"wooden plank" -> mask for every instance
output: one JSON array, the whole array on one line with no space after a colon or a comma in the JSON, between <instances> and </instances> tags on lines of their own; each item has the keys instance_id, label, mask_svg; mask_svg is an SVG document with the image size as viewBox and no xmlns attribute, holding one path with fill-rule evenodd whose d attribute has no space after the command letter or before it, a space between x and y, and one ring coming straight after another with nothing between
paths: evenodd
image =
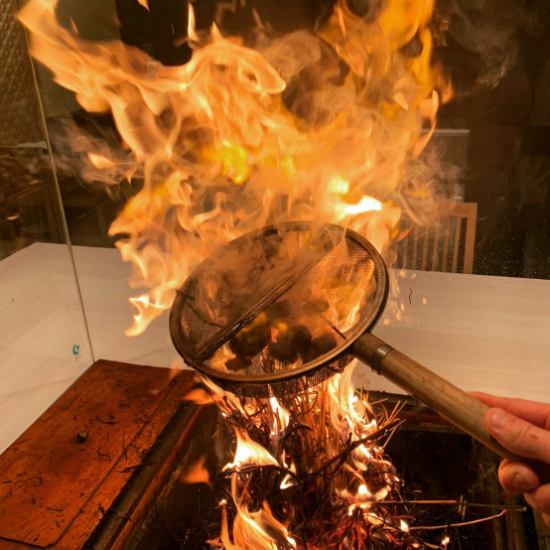
<instances>
[{"instance_id":1,"label":"wooden plank","mask_svg":"<svg viewBox=\"0 0 550 550\"><path fill-rule=\"evenodd\" d=\"M443 222L444 232L443 253L441 268L441 271L446 272L449 270L449 262L448 258L449 246L450 235L452 227L452 218L448 216Z\"/></svg>"},{"instance_id":2,"label":"wooden plank","mask_svg":"<svg viewBox=\"0 0 550 550\"><path fill-rule=\"evenodd\" d=\"M407 268L408 256L409 243L409 239L411 235L410 232L400 241L399 246L402 255L401 258L401 266L402 270Z\"/></svg>"},{"instance_id":3,"label":"wooden plank","mask_svg":"<svg viewBox=\"0 0 550 550\"><path fill-rule=\"evenodd\" d=\"M412 269L417 269L418 255L418 248L419 232L418 227L419 226L415 225L412 232L413 238L413 246L412 261L410 266L406 266Z\"/></svg>"},{"instance_id":4,"label":"wooden plank","mask_svg":"<svg viewBox=\"0 0 550 550\"><path fill-rule=\"evenodd\" d=\"M455 273L457 272L458 264L458 254L460 246L461 226L462 222L461 218L457 217L456 220L455 232L453 244L452 264L451 269L452 272Z\"/></svg>"},{"instance_id":5,"label":"wooden plank","mask_svg":"<svg viewBox=\"0 0 550 550\"><path fill-rule=\"evenodd\" d=\"M466 217L465 249L464 264L464 268L463 272L471 274L473 271L476 226L477 218L477 203L468 203L467 205L468 213Z\"/></svg>"},{"instance_id":6,"label":"wooden plank","mask_svg":"<svg viewBox=\"0 0 550 550\"><path fill-rule=\"evenodd\" d=\"M132 474L136 466L142 462L144 455L153 444L176 410L181 403L182 397L188 390L193 376L188 372L181 372L172 389L155 412L149 423L141 430L134 441L130 442L109 476L101 485L93 496L85 505L80 515L58 543L59 548L73 549L82 547L88 538L92 527L95 528L113 502L113 495L118 495Z\"/></svg>"},{"instance_id":7,"label":"wooden plank","mask_svg":"<svg viewBox=\"0 0 550 550\"><path fill-rule=\"evenodd\" d=\"M182 395L191 387L193 375L188 371L175 374L173 370L99 361L82 376L0 457L0 542L0 548L11 548L15 541L40 547L79 548L118 494L181 400ZM86 441L78 441L77 433L87 433Z\"/></svg>"},{"instance_id":8,"label":"wooden plank","mask_svg":"<svg viewBox=\"0 0 550 550\"><path fill-rule=\"evenodd\" d=\"M432 259L431 270L436 271L438 270L439 262L439 235L440 229L439 224L434 225L433 233L434 237L433 238L433 244Z\"/></svg>"},{"instance_id":9,"label":"wooden plank","mask_svg":"<svg viewBox=\"0 0 550 550\"><path fill-rule=\"evenodd\" d=\"M424 229L424 235L422 247L422 257L421 270L427 270L428 266L428 251L429 245L430 229L427 225Z\"/></svg>"}]
</instances>

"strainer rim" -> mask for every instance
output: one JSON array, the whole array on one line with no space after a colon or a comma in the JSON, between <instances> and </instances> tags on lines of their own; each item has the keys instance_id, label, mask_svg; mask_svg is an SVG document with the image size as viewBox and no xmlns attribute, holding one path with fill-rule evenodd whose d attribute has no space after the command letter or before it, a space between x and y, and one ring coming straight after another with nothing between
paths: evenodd
<instances>
[{"instance_id":1,"label":"strainer rim","mask_svg":"<svg viewBox=\"0 0 550 550\"><path fill-rule=\"evenodd\" d=\"M320 368L327 365L346 352L361 335L374 327L383 313L389 292L389 279L386 265L382 257L373 244L357 232L351 229L332 223L323 223L319 226L342 232L345 239L351 239L368 251L370 257L374 263L377 279L377 283L372 303L371 312L361 321L357 323L345 340L326 353L304 364L300 368L262 375L252 375L244 376L214 369L200 361L196 361L185 351L186 347L180 333L179 313L185 305L181 303L186 297L181 291L211 256L208 257L195 268L178 290L170 312L169 322L170 334L173 345L188 366L211 378L233 384L262 384L279 383L299 377L311 375ZM303 220L298 220L271 224L247 233L221 246L213 254L217 254L230 244L241 239L253 239L263 234L282 228L298 230L313 226L315 222Z\"/></svg>"}]
</instances>

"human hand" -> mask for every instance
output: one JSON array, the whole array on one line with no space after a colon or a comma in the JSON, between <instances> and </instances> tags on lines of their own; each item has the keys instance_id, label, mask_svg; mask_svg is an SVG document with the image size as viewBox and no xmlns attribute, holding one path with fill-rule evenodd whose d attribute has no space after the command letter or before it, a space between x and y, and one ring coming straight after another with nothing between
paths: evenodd
<instances>
[{"instance_id":1,"label":"human hand","mask_svg":"<svg viewBox=\"0 0 550 550\"><path fill-rule=\"evenodd\" d=\"M550 404L541 403L520 399L498 397L475 391L474 396L490 407L485 416L485 424L492 436L506 448L519 456L550 464ZM545 523L550 526L550 483L542 483L537 473L527 464L504 459L501 463L499 469L499 480L503 488L510 494L523 494L527 502L536 510L542 513Z\"/></svg>"}]
</instances>

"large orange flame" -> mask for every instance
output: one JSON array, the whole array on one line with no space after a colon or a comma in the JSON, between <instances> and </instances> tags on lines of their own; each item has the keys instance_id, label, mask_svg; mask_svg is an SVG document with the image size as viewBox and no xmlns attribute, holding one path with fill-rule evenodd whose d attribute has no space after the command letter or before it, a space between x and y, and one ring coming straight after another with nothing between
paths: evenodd
<instances>
[{"instance_id":1,"label":"large orange flame","mask_svg":"<svg viewBox=\"0 0 550 550\"><path fill-rule=\"evenodd\" d=\"M131 300L137 311L127 335L141 334L150 322L170 307L175 293L192 268L221 243L268 222L287 219L313 219L337 222L360 231L381 250L394 235L404 199L408 196L429 196L430 181L410 177L408 167L418 157L430 136L422 127L433 128L439 100L447 98L450 90L431 63L432 40L428 25L434 0L388 0L376 20L368 22L351 13L343 0L337 1L331 19L316 35L304 30L279 39L264 39L256 50L245 46L237 38L223 37L216 27L201 44L190 16L189 34L194 51L191 61L180 67L164 67L139 50L118 41L91 43L59 25L55 16L56 0L30 0L18 16L31 33L32 54L52 70L58 83L74 92L82 107L93 112L111 112L123 142L130 151L134 166L121 166L119 177L143 173L143 189L129 201L110 229L110 235L125 235L117 244L123 258L133 264L132 287L144 290ZM113 161L91 150L89 158L96 168L113 172ZM301 99L295 89L305 71L317 82ZM413 56L405 50L414 41L418 50Z\"/></svg>"}]
</instances>

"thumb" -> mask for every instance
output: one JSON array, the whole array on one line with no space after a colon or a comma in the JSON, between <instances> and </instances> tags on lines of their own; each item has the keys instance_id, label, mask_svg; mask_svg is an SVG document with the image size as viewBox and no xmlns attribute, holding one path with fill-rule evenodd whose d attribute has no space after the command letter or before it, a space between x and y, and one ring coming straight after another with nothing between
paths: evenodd
<instances>
[{"instance_id":1,"label":"thumb","mask_svg":"<svg viewBox=\"0 0 550 550\"><path fill-rule=\"evenodd\" d=\"M496 439L505 447L517 455L538 460L543 462L550 463L550 431L544 430L501 409L497 408L491 408L486 412L485 420L487 428L491 434Z\"/></svg>"}]
</instances>

